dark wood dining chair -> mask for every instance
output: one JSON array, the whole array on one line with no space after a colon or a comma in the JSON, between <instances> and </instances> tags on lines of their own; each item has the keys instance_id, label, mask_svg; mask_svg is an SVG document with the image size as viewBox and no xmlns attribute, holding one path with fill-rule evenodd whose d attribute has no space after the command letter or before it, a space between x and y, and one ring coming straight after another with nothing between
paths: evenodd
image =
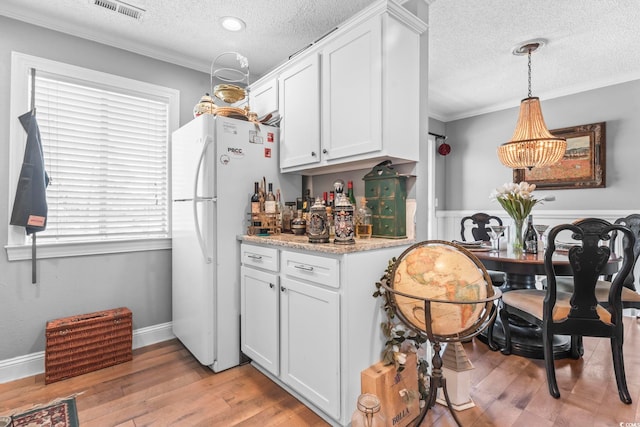
<instances>
[{"instance_id":1,"label":"dark wood dining chair","mask_svg":"<svg viewBox=\"0 0 640 427\"><path fill-rule=\"evenodd\" d=\"M640 309L640 294L636 285L636 278L634 273L640 253L640 214L632 214L626 217L618 218L614 223L624 225L630 229L635 238L635 243L633 246L633 263L630 272L624 279L621 294L621 299L623 308L629 308ZM609 292L614 275L607 275L603 280L599 280L596 285L596 297L599 303L606 306L607 304ZM573 285L571 278L557 278L557 289L566 292L570 292ZM613 252L615 252L618 240L617 230L612 232L609 248Z\"/></svg>"},{"instance_id":2,"label":"dark wood dining chair","mask_svg":"<svg viewBox=\"0 0 640 427\"><path fill-rule=\"evenodd\" d=\"M480 212L462 218L461 223L461 237L462 241L467 241L467 236L470 234L474 241L479 241L490 242L490 224L503 225L501 218ZM498 271L488 270L489 274L492 281L493 285L499 287L505 282L506 278L505 273Z\"/></svg>"},{"instance_id":3,"label":"dark wood dining chair","mask_svg":"<svg viewBox=\"0 0 640 427\"><path fill-rule=\"evenodd\" d=\"M475 241L481 240L486 242L490 241L490 226L493 222L494 225L503 225L502 221L499 217L480 212L472 215L463 217L461 221L461 237L462 241L467 241L467 237L469 232Z\"/></svg>"},{"instance_id":4,"label":"dark wood dining chair","mask_svg":"<svg viewBox=\"0 0 640 427\"><path fill-rule=\"evenodd\" d=\"M509 291L503 294L500 313L503 324L508 324L508 315L514 315L542 328L545 366L549 391L553 397L559 398L560 394L556 380L553 350L554 335L562 335L571 336L571 357L578 358L582 356L582 336L610 337L615 376L620 400L629 405L632 401L626 382L623 355L623 333L621 293L624 281L633 266L633 247L635 243L635 237L629 228L619 224L612 224L602 219L588 218L569 224L558 225L551 230L548 237L548 244L545 254L545 268L547 276L547 286L545 290L533 289ZM569 249L568 258L573 271L573 288L568 292L558 291L556 277L552 259L556 251L556 236L563 230L570 230L573 239L582 243ZM601 241L609 241L614 231L622 235L622 263L617 275L613 279L610 286L606 304L600 304L596 297L596 284L611 256L610 246L601 245ZM510 354L511 350L510 328L504 328L505 342L503 353Z\"/></svg>"}]
</instances>

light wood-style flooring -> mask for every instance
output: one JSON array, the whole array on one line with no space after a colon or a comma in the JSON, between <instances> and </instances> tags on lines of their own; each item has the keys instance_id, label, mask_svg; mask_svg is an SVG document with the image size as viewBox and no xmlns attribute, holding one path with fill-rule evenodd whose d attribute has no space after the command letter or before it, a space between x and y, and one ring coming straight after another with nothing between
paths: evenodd
<instances>
[{"instance_id":1,"label":"light wood-style flooring","mask_svg":"<svg viewBox=\"0 0 640 427\"><path fill-rule=\"evenodd\" d=\"M216 374L201 366L176 339L133 351L133 361L45 386L43 374L0 385L0 414L26 409L35 404L78 393L77 402L81 427L114 426L129 427L152 426L327 426L323 420L251 366L246 365ZM464 427L497 426L501 427L574 426L619 426L623 423L640 423L640 321L633 317L625 317L625 363L629 388L635 402L629 406L619 401L613 373L609 341L605 339L585 338L585 355L583 359L556 361L557 377L562 396L557 401L548 394L543 362L489 351L485 345L476 340L464 345L473 364L471 396L477 406L457 413ZM437 405L427 415L421 426L455 426L447 408Z\"/></svg>"}]
</instances>

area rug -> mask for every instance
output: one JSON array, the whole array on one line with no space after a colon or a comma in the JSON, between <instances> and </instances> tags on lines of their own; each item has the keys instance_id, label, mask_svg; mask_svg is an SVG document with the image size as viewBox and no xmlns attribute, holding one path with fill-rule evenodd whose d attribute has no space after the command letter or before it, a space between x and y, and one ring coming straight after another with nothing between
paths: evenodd
<instances>
[{"instance_id":1,"label":"area rug","mask_svg":"<svg viewBox=\"0 0 640 427\"><path fill-rule=\"evenodd\" d=\"M42 427L46 426L57 427L78 427L79 425L75 397L59 399L45 405L32 408L23 413L12 415L13 427Z\"/></svg>"}]
</instances>

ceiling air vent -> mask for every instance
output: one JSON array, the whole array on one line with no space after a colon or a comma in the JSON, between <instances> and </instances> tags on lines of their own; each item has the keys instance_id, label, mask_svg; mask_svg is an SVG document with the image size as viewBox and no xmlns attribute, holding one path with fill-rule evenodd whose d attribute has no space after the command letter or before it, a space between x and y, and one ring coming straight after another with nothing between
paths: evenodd
<instances>
[{"instance_id":1,"label":"ceiling air vent","mask_svg":"<svg viewBox=\"0 0 640 427\"><path fill-rule=\"evenodd\" d=\"M142 19L143 14L145 10L141 8L121 1L115 0L90 0L94 5L111 11L116 12L131 18L138 20Z\"/></svg>"}]
</instances>

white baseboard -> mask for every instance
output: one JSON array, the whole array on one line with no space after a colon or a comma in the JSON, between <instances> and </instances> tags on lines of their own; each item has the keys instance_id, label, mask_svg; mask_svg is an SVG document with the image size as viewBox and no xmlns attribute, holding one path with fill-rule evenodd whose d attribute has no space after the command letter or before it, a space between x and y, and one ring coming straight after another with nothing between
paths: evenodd
<instances>
[{"instance_id":1,"label":"white baseboard","mask_svg":"<svg viewBox=\"0 0 640 427\"><path fill-rule=\"evenodd\" d=\"M0 361L0 384L12 381L19 379L44 373L44 368L45 352L38 352ZM135 349L175 338L172 329L172 322L162 323L133 331L133 349Z\"/></svg>"}]
</instances>

